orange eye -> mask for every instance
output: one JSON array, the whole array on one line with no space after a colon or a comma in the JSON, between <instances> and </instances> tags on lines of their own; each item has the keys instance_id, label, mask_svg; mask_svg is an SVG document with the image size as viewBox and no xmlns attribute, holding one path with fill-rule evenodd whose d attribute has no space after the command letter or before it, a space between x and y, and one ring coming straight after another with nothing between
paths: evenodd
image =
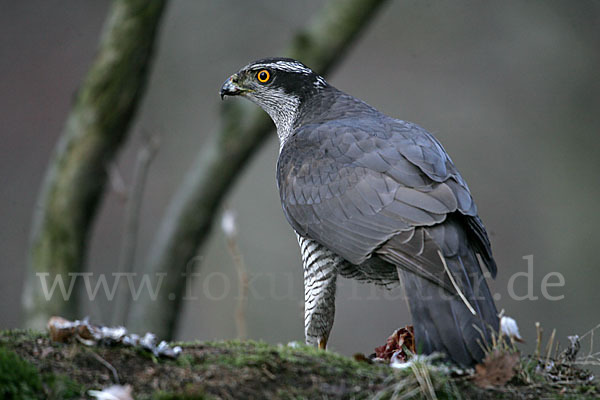
<instances>
[{"instance_id":1,"label":"orange eye","mask_svg":"<svg viewBox=\"0 0 600 400\"><path fill-rule=\"evenodd\" d=\"M258 81L262 83L266 83L270 78L270 73L265 68L257 73L257 77Z\"/></svg>"}]
</instances>

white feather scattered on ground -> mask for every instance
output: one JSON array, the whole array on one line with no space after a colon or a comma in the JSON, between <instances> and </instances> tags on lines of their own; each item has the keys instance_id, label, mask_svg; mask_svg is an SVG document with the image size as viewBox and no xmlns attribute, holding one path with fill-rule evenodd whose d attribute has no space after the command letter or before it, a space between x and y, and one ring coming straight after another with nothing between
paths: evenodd
<instances>
[{"instance_id":1,"label":"white feather scattered on ground","mask_svg":"<svg viewBox=\"0 0 600 400\"><path fill-rule=\"evenodd\" d=\"M88 394L93 397L99 400L133 400L132 391L132 387L129 385L114 385L104 389L100 391L96 390L88 390Z\"/></svg>"},{"instance_id":2,"label":"white feather scattered on ground","mask_svg":"<svg viewBox=\"0 0 600 400\"><path fill-rule=\"evenodd\" d=\"M520 342L524 341L520 335L518 326L516 322L513 318L506 316L502 316L500 320L500 330L502 334L516 341Z\"/></svg>"}]
</instances>

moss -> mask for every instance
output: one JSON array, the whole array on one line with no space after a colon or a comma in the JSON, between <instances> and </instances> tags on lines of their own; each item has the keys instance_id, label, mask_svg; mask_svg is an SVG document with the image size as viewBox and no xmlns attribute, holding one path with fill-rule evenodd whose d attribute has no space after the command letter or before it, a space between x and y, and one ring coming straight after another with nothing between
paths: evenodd
<instances>
[{"instance_id":1,"label":"moss","mask_svg":"<svg viewBox=\"0 0 600 400\"><path fill-rule=\"evenodd\" d=\"M178 366L186 368L191 368L193 367L195 363L195 359L192 355L183 353L175 361Z\"/></svg>"},{"instance_id":2,"label":"moss","mask_svg":"<svg viewBox=\"0 0 600 400\"><path fill-rule=\"evenodd\" d=\"M5 345L11 343L23 341L34 341L48 336L39 331L27 329L15 329L13 330L8 330L0 331L0 346Z\"/></svg>"},{"instance_id":3,"label":"moss","mask_svg":"<svg viewBox=\"0 0 600 400\"><path fill-rule=\"evenodd\" d=\"M244 397L244 390L246 396L264 398L281 398L285 399L322 397L349 398L367 398L381 388L386 377L392 373L388 367L359 362L332 352L327 352L303 345L293 346L275 346L259 341L246 341L232 340L213 342L176 343L184 348L184 352L180 358L172 363L181 366L190 367L199 373L211 376L217 371L222 377L229 376L246 384L245 389L239 389L234 384L229 395L233 397ZM187 349L197 349L201 352L187 353Z\"/></svg>"},{"instance_id":4,"label":"moss","mask_svg":"<svg viewBox=\"0 0 600 400\"><path fill-rule=\"evenodd\" d=\"M467 377L452 377L427 361L414 361L411 368L396 370L386 366L359 361L328 351L323 351L305 345L289 346L275 346L255 341L238 341L178 343L184 350L177 360L159 359L145 352L128 347L87 347L78 343L64 344L50 342L47 335L31 331L0 331L0 388L9 392L0 392L0 398L53 399L82 398L88 389L99 389L115 384L115 379L107 363L117 372L120 383L132 385L135 398L142 400L168 400L230 398L290 399L333 398L344 399L430 397L432 392L440 399L466 398L470 399L517 398L531 399L570 395L574 398L593 398L598 395L598 389L591 383L567 386L557 386L536 372L537 361L524 358L518 368L519 372L507 386L490 390L477 388Z\"/></svg>"},{"instance_id":5,"label":"moss","mask_svg":"<svg viewBox=\"0 0 600 400\"><path fill-rule=\"evenodd\" d=\"M60 374L54 374L50 373L41 375L43 384L45 388L46 399L70 399L79 398L84 395L86 391L83 386L64 375Z\"/></svg>"},{"instance_id":6,"label":"moss","mask_svg":"<svg viewBox=\"0 0 600 400\"><path fill-rule=\"evenodd\" d=\"M206 343L205 345L222 350L209 356L203 361L207 365L217 364L234 369L249 367L257 367L263 370L267 376L271 373L277 373L279 381L288 379L290 383L297 380L297 374L313 374L319 377L325 383L339 381L339 385L345 385L349 387L362 387L373 385L382 384L385 378L391 374L391 370L385 366L356 361L352 359L330 351L324 351L307 345L299 344L293 347L280 345L274 346L262 342L233 340L231 341Z\"/></svg>"},{"instance_id":7,"label":"moss","mask_svg":"<svg viewBox=\"0 0 600 400\"><path fill-rule=\"evenodd\" d=\"M273 363L286 362L295 364L320 368L337 373L350 372L371 374L388 370L384 367L357 361L334 352L321 350L314 347L301 344L292 347L283 345L275 346L263 342L250 340L246 341L232 340L220 342L208 342L203 345L225 350L226 354L221 354L213 361L231 365L235 367L264 363L268 364Z\"/></svg>"},{"instance_id":8,"label":"moss","mask_svg":"<svg viewBox=\"0 0 600 400\"><path fill-rule=\"evenodd\" d=\"M40 373L36 366L23 359L13 351L4 347L0 347L0 398L7 399L70 399L84 394L81 386L67 377L59 374L45 373Z\"/></svg>"},{"instance_id":9,"label":"moss","mask_svg":"<svg viewBox=\"0 0 600 400\"><path fill-rule=\"evenodd\" d=\"M35 367L25 361L12 351L5 348L0 347L0 398L11 399L36 399L41 398L42 384L38 371Z\"/></svg>"}]
</instances>

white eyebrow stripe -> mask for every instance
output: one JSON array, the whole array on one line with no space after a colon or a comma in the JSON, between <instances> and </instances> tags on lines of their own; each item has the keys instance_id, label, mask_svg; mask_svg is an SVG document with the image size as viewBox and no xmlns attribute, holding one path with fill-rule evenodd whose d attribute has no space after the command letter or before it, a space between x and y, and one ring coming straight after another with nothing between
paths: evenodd
<instances>
[{"instance_id":1,"label":"white eyebrow stripe","mask_svg":"<svg viewBox=\"0 0 600 400\"><path fill-rule=\"evenodd\" d=\"M309 74L313 73L313 71L307 67L299 63L292 62L286 61L277 61L275 62L266 63L258 64L250 64L243 68L245 69L252 68L252 69L261 68L271 68L280 70L288 72L294 72L298 73Z\"/></svg>"},{"instance_id":2,"label":"white eyebrow stripe","mask_svg":"<svg viewBox=\"0 0 600 400\"><path fill-rule=\"evenodd\" d=\"M288 61L276 61L272 62L253 64L249 64L241 70L250 70L248 69L257 70L262 68L273 69L288 72L296 73L300 73L306 75L315 74L316 76L315 80L312 85L318 88L327 86L327 84L324 78L316 74L309 68L298 62Z\"/></svg>"}]
</instances>

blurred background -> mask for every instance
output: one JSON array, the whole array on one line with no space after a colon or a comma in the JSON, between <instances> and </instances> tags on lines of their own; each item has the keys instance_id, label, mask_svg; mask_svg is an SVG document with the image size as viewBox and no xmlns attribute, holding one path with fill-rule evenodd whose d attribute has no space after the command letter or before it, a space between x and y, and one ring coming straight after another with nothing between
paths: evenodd
<instances>
[{"instance_id":1,"label":"blurred background","mask_svg":"<svg viewBox=\"0 0 600 400\"><path fill-rule=\"evenodd\" d=\"M600 268L597 260L600 219L600 1L514 1L492 2L406 0L390 2L383 7L328 80L332 85L362 99L389 115L418 123L436 135L467 180L489 232L499 268L498 278L490 283L499 308L517 320L528 352L535 343L535 322L539 320L547 332L556 327L558 339L565 345L567 335L584 333L600 323ZM102 0L0 1L0 189L0 329L22 326L21 296L32 213L42 179L75 93L92 61L110 1ZM137 263L142 265L165 208L198 151L219 124L219 85L232 73L254 59L279 55L293 34L323 5L323 1L298 2L225 0L211 1L173 0L167 7L146 96L139 110L130 139L118 160L118 168L128 183L143 131L162 133L161 147L150 169L141 216ZM296 240L282 213L274 177L278 146L275 133L247 167L224 203L237 214L237 243L251 279L246 316L249 337L277 344L303 339L303 298L301 261ZM185 300L176 338L205 340L235 338L234 310L238 291L235 267L219 224L215 224L211 240L200 251L200 274L193 282L194 300ZM371 352L395 329L411 322L401 295L341 279L330 347L342 353ZM112 191L105 196L93 231L87 270L110 273L116 269L125 204ZM96 322L110 321L109 303L100 297L85 307ZM548 287L548 294L562 298L552 301L541 291L544 278L553 271L564 276L564 286ZM532 279L511 275L528 270L527 256L533 256ZM510 286L517 296L533 295L521 301L510 295ZM555 275L548 282L559 282Z\"/></svg>"}]
</instances>

